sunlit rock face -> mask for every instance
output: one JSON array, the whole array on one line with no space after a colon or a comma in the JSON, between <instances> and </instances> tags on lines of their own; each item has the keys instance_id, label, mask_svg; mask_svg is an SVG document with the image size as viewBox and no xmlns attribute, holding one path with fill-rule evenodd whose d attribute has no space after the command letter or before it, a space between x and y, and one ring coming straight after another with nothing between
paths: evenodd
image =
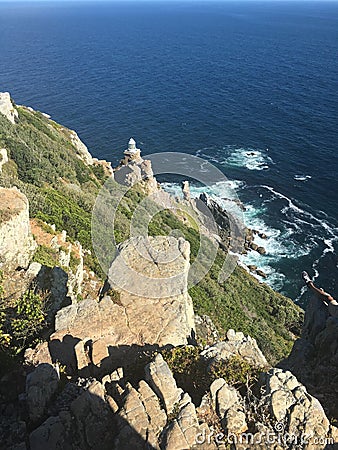
<instances>
[{"instance_id":1,"label":"sunlit rock face","mask_svg":"<svg viewBox=\"0 0 338 450\"><path fill-rule=\"evenodd\" d=\"M7 271L14 270L18 268L27 268L31 258L36 248L36 244L32 236L29 218L29 207L27 197L15 188L10 189L0 188L0 269Z\"/></svg>"}]
</instances>

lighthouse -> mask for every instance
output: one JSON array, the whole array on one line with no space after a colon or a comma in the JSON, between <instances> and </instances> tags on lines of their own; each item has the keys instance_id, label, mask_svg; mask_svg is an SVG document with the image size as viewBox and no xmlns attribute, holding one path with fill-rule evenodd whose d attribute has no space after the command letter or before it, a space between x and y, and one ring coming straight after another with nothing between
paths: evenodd
<instances>
[{"instance_id":1,"label":"lighthouse","mask_svg":"<svg viewBox=\"0 0 338 450\"><path fill-rule=\"evenodd\" d=\"M131 161L140 159L141 157L141 150L136 147L136 141L132 138L131 137L128 143L128 148L124 151L125 159L127 163Z\"/></svg>"}]
</instances>

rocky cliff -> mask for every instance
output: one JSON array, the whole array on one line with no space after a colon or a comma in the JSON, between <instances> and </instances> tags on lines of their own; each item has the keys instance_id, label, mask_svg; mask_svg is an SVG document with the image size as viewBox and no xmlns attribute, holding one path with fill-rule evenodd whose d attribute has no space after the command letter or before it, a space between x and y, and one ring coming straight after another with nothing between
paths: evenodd
<instances>
[{"instance_id":1,"label":"rocky cliff","mask_svg":"<svg viewBox=\"0 0 338 450\"><path fill-rule=\"evenodd\" d=\"M27 268L36 248L31 231L29 219L29 207L27 197L16 189L8 189L0 188L0 269L4 271L8 271L19 268Z\"/></svg>"},{"instance_id":2,"label":"rocky cliff","mask_svg":"<svg viewBox=\"0 0 338 450\"><path fill-rule=\"evenodd\" d=\"M188 273L198 254L200 238L193 221L179 210L182 206L176 198L172 211L153 174L150 163L144 160L132 139L111 187L121 182L129 190L119 204L114 237L118 244L107 278L102 272L92 248L90 230L92 209L98 194L108 177L113 178L108 163L93 159L75 133L58 125L45 115L24 107L14 106L5 94L0 111L0 147L6 150L6 157L0 161L0 241L2 270L0 274L0 349L2 376L0 386L0 435L1 449L166 449L171 450L232 448L240 450L255 448L288 449L330 449L338 441L335 404L335 386L337 350L336 339L337 324L328 314L324 304L314 298L309 304L301 338L299 332L303 312L291 300L279 295L238 267L224 284L217 279L227 250L228 233L226 212L206 197L201 201L211 209L222 236L214 263L202 281L188 290ZM162 208L149 224L150 237L131 236L129 222L135 210L148 194L154 194ZM292 354L275 367L274 363L286 355L297 337ZM185 203L191 203L188 185L184 184ZM28 199L31 218L29 222Z\"/></svg>"},{"instance_id":3,"label":"rocky cliff","mask_svg":"<svg viewBox=\"0 0 338 450\"><path fill-rule=\"evenodd\" d=\"M336 423L338 416L338 390L337 386L338 378L338 319L329 315L328 305L315 295L310 294L301 337L296 341L290 354L279 366L290 369L298 378L302 382L307 386L310 393L320 400L328 416Z\"/></svg>"}]
</instances>

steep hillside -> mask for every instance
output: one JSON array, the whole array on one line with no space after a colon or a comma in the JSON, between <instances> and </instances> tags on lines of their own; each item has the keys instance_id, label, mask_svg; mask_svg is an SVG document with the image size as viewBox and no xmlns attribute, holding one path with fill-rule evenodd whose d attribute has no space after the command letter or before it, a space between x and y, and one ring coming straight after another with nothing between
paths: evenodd
<instances>
[{"instance_id":1,"label":"steep hillside","mask_svg":"<svg viewBox=\"0 0 338 450\"><path fill-rule=\"evenodd\" d=\"M91 237L91 214L95 200L100 188L111 173L110 164L93 158L74 132L63 127L43 114L24 107L14 105L18 115L11 121L0 113L0 148L6 149L9 162L3 162L0 172L0 186L8 188L16 185L27 197L29 201L31 218L37 219L40 226L46 227L45 223L55 225L56 232L66 231L69 243L79 241L83 247L85 268L94 273L103 280L104 276L93 252ZM274 362L288 354L295 337L299 336L303 315L303 311L290 300L275 292L267 286L260 283L239 266L225 283L221 284L216 280L226 253L220 249L213 267L204 279L190 290L196 314L208 314L214 321L222 336L230 328L243 331L256 339L270 361ZM200 238L193 224L183 221L169 211L164 211L156 216L150 224L149 231L151 235L167 235L172 230L178 229L190 243L192 259L197 255ZM122 242L129 237L128 226L133 211L144 196L142 190L135 189L128 192L120 205L115 233L118 242ZM46 256L53 254L40 239L35 260L46 265ZM85 289L80 298L86 298L87 294Z\"/></svg>"}]
</instances>

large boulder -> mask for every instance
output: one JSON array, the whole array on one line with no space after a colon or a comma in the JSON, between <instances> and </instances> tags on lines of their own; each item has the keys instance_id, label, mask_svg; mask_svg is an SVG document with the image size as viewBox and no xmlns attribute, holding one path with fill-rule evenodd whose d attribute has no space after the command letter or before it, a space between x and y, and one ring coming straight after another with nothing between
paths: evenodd
<instances>
[{"instance_id":1,"label":"large boulder","mask_svg":"<svg viewBox=\"0 0 338 450\"><path fill-rule=\"evenodd\" d=\"M119 247L120 252L113 263L109 272L110 289L100 302L90 299L62 308L55 316L55 332L51 337L48 346L52 361L59 361L73 372L77 369L84 369L85 355L78 352L90 342L90 358L93 365L102 368L113 369L112 365L122 364L131 357L131 352L146 345L152 346L179 345L187 344L195 329L192 301L187 291L187 279L189 267L189 245L184 239L180 238L158 236L149 240L149 246L143 238L127 241ZM47 360L39 361L38 355L33 352L28 358L36 364ZM46 348L40 349L38 353L46 359ZM130 268L129 272L124 271L127 262Z\"/></svg>"},{"instance_id":2,"label":"large boulder","mask_svg":"<svg viewBox=\"0 0 338 450\"><path fill-rule=\"evenodd\" d=\"M265 357L259 348L255 339L251 338L250 336L246 336L241 332L236 332L230 328L227 333L227 340L217 342L213 345L207 348L202 352L202 356L211 361L211 362L215 361L226 360L232 357L237 356L242 358L255 367L267 367L268 365Z\"/></svg>"},{"instance_id":3,"label":"large boulder","mask_svg":"<svg viewBox=\"0 0 338 450\"><path fill-rule=\"evenodd\" d=\"M58 388L59 378L58 370L50 364L41 364L32 372L27 376L26 383L26 397L30 421L34 423L43 417L46 412L46 409L48 405Z\"/></svg>"},{"instance_id":4,"label":"large boulder","mask_svg":"<svg viewBox=\"0 0 338 450\"><path fill-rule=\"evenodd\" d=\"M29 206L27 197L16 188L8 189L4 188L0 188L0 269L7 271L14 270L18 268L27 268L31 258L37 247L32 235L29 219Z\"/></svg>"},{"instance_id":5,"label":"large boulder","mask_svg":"<svg viewBox=\"0 0 338 450\"><path fill-rule=\"evenodd\" d=\"M175 380L172 373L169 368L167 364L164 360L161 354L158 354L153 361L146 366L145 371L146 375L146 379L155 392L162 401L168 414L172 412L176 404L179 402L183 395L182 389L178 388Z\"/></svg>"}]
</instances>

